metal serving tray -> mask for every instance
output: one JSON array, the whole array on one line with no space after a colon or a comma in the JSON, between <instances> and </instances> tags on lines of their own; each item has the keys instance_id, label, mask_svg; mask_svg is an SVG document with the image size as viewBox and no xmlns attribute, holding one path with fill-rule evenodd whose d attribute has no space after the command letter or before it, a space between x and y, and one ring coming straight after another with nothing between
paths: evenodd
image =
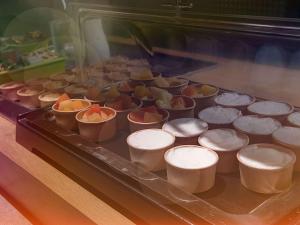
<instances>
[{"instance_id":1,"label":"metal serving tray","mask_svg":"<svg viewBox=\"0 0 300 225\"><path fill-rule=\"evenodd\" d=\"M92 165L97 168L101 168L110 174L118 174L113 178L118 181L122 181L122 185L128 185L135 194L141 197L152 201L158 207L180 219L182 223L195 224L202 223L206 221L212 224L253 224L257 225L261 224L266 225L275 223L300 205L300 174L295 173L292 187L287 191L283 193L271 195L255 193L247 190L241 185L238 173L226 175L217 174L215 187L204 193L194 195L186 193L167 183L165 171L154 173L147 172L130 162L128 147L127 148L126 139L128 132L119 132L114 139L101 144L89 142L83 139L75 132L66 131L56 126L54 119L49 109L42 109L19 116L17 128L17 141L59 168L68 168L68 162L63 159L56 156L63 151L74 156L85 164ZM35 141L33 134L43 138L59 147L58 153L47 153L45 145ZM92 178L87 176L88 187L93 186L94 181L88 179L97 179L97 172ZM24 135L24 128L32 133L28 135ZM83 171L78 170L71 173L79 173ZM127 200L128 207L131 200ZM104 188L94 186L92 190L95 188ZM139 214L143 211L141 207Z\"/></svg>"}]
</instances>

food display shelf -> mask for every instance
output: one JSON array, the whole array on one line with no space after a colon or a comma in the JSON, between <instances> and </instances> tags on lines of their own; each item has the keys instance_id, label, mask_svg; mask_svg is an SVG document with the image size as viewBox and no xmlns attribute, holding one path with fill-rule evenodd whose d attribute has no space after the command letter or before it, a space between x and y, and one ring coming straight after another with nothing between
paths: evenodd
<instances>
[{"instance_id":1,"label":"food display shelf","mask_svg":"<svg viewBox=\"0 0 300 225\"><path fill-rule=\"evenodd\" d=\"M259 194L248 190L241 185L239 173L235 173L223 175L217 173L215 186L209 191L198 194L189 194L169 184L166 179L166 171L154 172L147 172L130 162L129 152L126 141L129 132L119 131L116 137L109 141L101 143L93 143L81 138L77 132L64 130L55 124L55 120L50 108L46 109L40 109L21 115L18 119L16 140L25 147L62 171L91 191L117 208L126 213L137 222L150 223L158 219L170 221L174 218L174 223L201 224L207 222L211 224L273 224L300 205L300 174L295 173L292 186L288 191L278 194ZM142 210L145 205L150 208Z\"/></svg>"}]
</instances>

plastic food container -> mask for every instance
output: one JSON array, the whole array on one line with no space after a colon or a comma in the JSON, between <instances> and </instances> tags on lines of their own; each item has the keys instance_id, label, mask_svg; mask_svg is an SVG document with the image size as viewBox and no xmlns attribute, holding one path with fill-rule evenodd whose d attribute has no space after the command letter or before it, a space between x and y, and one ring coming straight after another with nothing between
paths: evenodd
<instances>
[{"instance_id":1,"label":"plastic food container","mask_svg":"<svg viewBox=\"0 0 300 225\"><path fill-rule=\"evenodd\" d=\"M181 189L187 192L192 193L198 193L206 191L213 187L215 183L216 168L218 160L218 155L213 151L203 147L192 145L184 145L175 147L167 151L164 156L165 160L167 164L167 176L168 182Z\"/></svg>"},{"instance_id":2,"label":"plastic food container","mask_svg":"<svg viewBox=\"0 0 300 225\"><path fill-rule=\"evenodd\" d=\"M256 98L253 96L248 95L244 94L241 94L233 92L229 92L218 95L215 99L214 98L215 103L223 107L229 107L238 109L244 113L246 113L247 109L248 106L252 104L256 101Z\"/></svg>"},{"instance_id":3,"label":"plastic food container","mask_svg":"<svg viewBox=\"0 0 300 225\"><path fill-rule=\"evenodd\" d=\"M67 111L61 111L57 109L57 103L55 103L52 107L53 114L55 115L56 123L59 126L67 130L75 130L78 128L76 118L75 118L77 113L86 109L89 107L90 107L91 103L88 101L81 99L70 99L72 100L76 100L80 101L84 104L84 108L80 109L81 110Z\"/></svg>"},{"instance_id":4,"label":"plastic food container","mask_svg":"<svg viewBox=\"0 0 300 225\"><path fill-rule=\"evenodd\" d=\"M290 114L294 111L294 107L292 105L285 103L281 102L267 101L259 101L261 102L256 102L248 106L247 110L248 108L249 113L259 115L257 116L266 117L271 117L276 119L280 121L282 121Z\"/></svg>"},{"instance_id":5,"label":"plastic food container","mask_svg":"<svg viewBox=\"0 0 300 225\"><path fill-rule=\"evenodd\" d=\"M300 172L300 128L290 127L281 127L272 134L273 139L275 142L276 143L288 148L292 150L295 154L297 158L294 168L295 171Z\"/></svg>"},{"instance_id":6,"label":"plastic food container","mask_svg":"<svg viewBox=\"0 0 300 225\"><path fill-rule=\"evenodd\" d=\"M290 125L295 127L299 127L300 129L300 112L295 112L291 114L290 114L287 119L287 120L289 124Z\"/></svg>"},{"instance_id":7,"label":"plastic food container","mask_svg":"<svg viewBox=\"0 0 300 225\"><path fill-rule=\"evenodd\" d=\"M132 162L140 166L147 171L157 171L161 170L165 168L164 153L169 149L173 147L175 141L175 137L171 134L160 129L146 129L135 132L128 136L127 143L129 147L130 157Z\"/></svg>"},{"instance_id":8,"label":"plastic food container","mask_svg":"<svg viewBox=\"0 0 300 225\"><path fill-rule=\"evenodd\" d=\"M196 104L194 100L192 98L184 96L178 95L180 96L173 96L176 97L182 97L185 103L186 107L183 109L164 108L162 108L168 111L170 115L169 120L172 120L180 118L194 118L194 112Z\"/></svg>"},{"instance_id":9,"label":"plastic food container","mask_svg":"<svg viewBox=\"0 0 300 225\"><path fill-rule=\"evenodd\" d=\"M255 145L250 145L244 148L238 152L237 157L239 161L240 169L241 182L243 186L252 191L260 193L268 194L279 193L284 191L288 189L291 185L292 181L293 169L296 158L295 154L290 150L283 147L271 144L253 144Z\"/></svg>"},{"instance_id":10,"label":"plastic food container","mask_svg":"<svg viewBox=\"0 0 300 225\"><path fill-rule=\"evenodd\" d=\"M208 124L198 119L192 118L182 118L180 119L176 119L165 123L162 128L163 130L168 132L172 134L176 137L176 145L197 145L198 143L198 137L203 133L208 130Z\"/></svg>"},{"instance_id":11,"label":"plastic food container","mask_svg":"<svg viewBox=\"0 0 300 225\"><path fill-rule=\"evenodd\" d=\"M43 108L48 106L52 106L58 99L61 95L60 93L56 93L47 92L40 94L38 97L40 103L40 107Z\"/></svg>"},{"instance_id":12,"label":"plastic food container","mask_svg":"<svg viewBox=\"0 0 300 225\"><path fill-rule=\"evenodd\" d=\"M34 86L30 87L28 86L22 88L17 91L17 95L21 103L25 106L31 108L36 108L40 107L39 95L41 95L44 91L44 89L38 86Z\"/></svg>"},{"instance_id":13,"label":"plastic food container","mask_svg":"<svg viewBox=\"0 0 300 225\"><path fill-rule=\"evenodd\" d=\"M79 132L82 137L88 140L95 142L102 142L108 140L112 138L116 135L117 130L117 126L116 117L117 113L114 109L106 107L102 107L100 108L106 112L106 113L111 115L110 118L104 121L98 122L85 122L81 120L83 115L87 110L81 111L76 114L76 119L78 123Z\"/></svg>"},{"instance_id":14,"label":"plastic food container","mask_svg":"<svg viewBox=\"0 0 300 225\"><path fill-rule=\"evenodd\" d=\"M207 108L199 112L198 117L202 120L208 123L210 129L225 128L231 128L232 126L233 121L237 119L238 117L242 116L242 112L237 109L233 108L226 108L219 106L213 106L208 108Z\"/></svg>"},{"instance_id":15,"label":"plastic food container","mask_svg":"<svg viewBox=\"0 0 300 225\"><path fill-rule=\"evenodd\" d=\"M281 123L278 121L272 118L262 118L258 116L254 115L247 115L249 116L244 116L240 117L234 121L233 125L235 129L248 135L250 139L250 144L257 143L262 143L269 142L273 141L271 136L274 131L281 127Z\"/></svg>"},{"instance_id":16,"label":"plastic food container","mask_svg":"<svg viewBox=\"0 0 300 225\"><path fill-rule=\"evenodd\" d=\"M197 116L200 111L208 107L214 106L215 104L214 100L216 96L217 96L219 92L219 88L212 85L206 85L216 89L214 90L216 91L208 95L204 96L199 96L191 97L195 100L196 104L195 111L195 116ZM192 86L199 87L200 87L204 85L205 84L196 84ZM185 89L183 88L181 93L184 95L184 91Z\"/></svg>"},{"instance_id":17,"label":"plastic food container","mask_svg":"<svg viewBox=\"0 0 300 225\"><path fill-rule=\"evenodd\" d=\"M133 132L145 129L161 129L163 125L169 118L169 114L167 110L159 109L157 109L160 114L163 115L163 119L161 121L157 122L146 123L144 122L139 122L132 119L132 112L128 114L127 118L129 122L129 128L131 133L133 133Z\"/></svg>"},{"instance_id":18,"label":"plastic food container","mask_svg":"<svg viewBox=\"0 0 300 225\"><path fill-rule=\"evenodd\" d=\"M198 143L202 146L210 149L216 152L219 157L219 161L217 165L217 173L232 173L238 171L238 161L236 157L237 152L242 148L248 145L249 141L248 136L242 133L236 131L232 129L215 129L213 130L209 130L203 133L198 139Z\"/></svg>"},{"instance_id":19,"label":"plastic food container","mask_svg":"<svg viewBox=\"0 0 300 225\"><path fill-rule=\"evenodd\" d=\"M188 79L182 78L175 78L180 82L176 85L171 85L167 87L165 87L155 84L155 80L154 83L154 85L159 88L163 89L174 95L181 95L182 88L183 89L188 86L189 81ZM166 79L168 79L167 77Z\"/></svg>"},{"instance_id":20,"label":"plastic food container","mask_svg":"<svg viewBox=\"0 0 300 225\"><path fill-rule=\"evenodd\" d=\"M135 98L132 98L132 100L136 105L136 107L127 109L125 110L119 110L115 109L115 110L117 113L116 119L117 121L117 128L120 129L128 129L129 125L128 119L127 118L129 113L132 112L132 111L142 107L143 104L142 103L139 99ZM107 103L103 106L108 107L109 107L109 103Z\"/></svg>"},{"instance_id":21,"label":"plastic food container","mask_svg":"<svg viewBox=\"0 0 300 225\"><path fill-rule=\"evenodd\" d=\"M9 100L14 101L18 100L18 98L17 91L23 87L24 85L24 83L22 83L13 81L11 82L0 85L0 90L4 98Z\"/></svg>"}]
</instances>

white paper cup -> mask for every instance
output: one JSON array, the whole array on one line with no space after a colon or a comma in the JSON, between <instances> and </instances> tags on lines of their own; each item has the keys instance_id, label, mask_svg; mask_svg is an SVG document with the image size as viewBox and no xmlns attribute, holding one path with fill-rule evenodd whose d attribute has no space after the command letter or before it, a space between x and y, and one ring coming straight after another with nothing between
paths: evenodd
<instances>
[{"instance_id":1,"label":"white paper cup","mask_svg":"<svg viewBox=\"0 0 300 225\"><path fill-rule=\"evenodd\" d=\"M168 182L181 189L187 192L192 193L197 193L204 192L208 190L214 186L215 182L216 167L218 160L218 155L213 151L206 148L194 145L184 145L175 147L167 151L164 156L165 160L167 164L167 176Z\"/></svg>"},{"instance_id":2,"label":"white paper cup","mask_svg":"<svg viewBox=\"0 0 300 225\"><path fill-rule=\"evenodd\" d=\"M171 134L160 129L146 129L135 132L128 136L127 143L129 147L130 157L132 162L139 165L147 171L157 171L161 170L165 168L164 154L168 149L173 147L175 141L175 137Z\"/></svg>"},{"instance_id":3,"label":"white paper cup","mask_svg":"<svg viewBox=\"0 0 300 225\"><path fill-rule=\"evenodd\" d=\"M232 129L215 129L213 130L209 130L202 134L198 139L198 143L202 146L210 149L216 152L219 157L219 161L217 165L217 173L232 173L238 171L238 161L236 157L237 152L242 148L248 145L249 141L248 136L242 133L236 131Z\"/></svg>"},{"instance_id":4,"label":"white paper cup","mask_svg":"<svg viewBox=\"0 0 300 225\"><path fill-rule=\"evenodd\" d=\"M241 182L243 186L252 191L260 193L268 194L279 193L284 191L288 189L291 185L292 181L293 169L296 159L295 154L290 150L277 145L269 144L253 144L255 145L250 145L242 149L238 152L237 157L239 161L240 169Z\"/></svg>"},{"instance_id":5,"label":"white paper cup","mask_svg":"<svg viewBox=\"0 0 300 225\"><path fill-rule=\"evenodd\" d=\"M282 121L286 119L286 117L294 111L294 107L292 105L285 103L281 102L267 101L258 101L248 106L247 109L250 114L254 114L259 116L262 117L269 117Z\"/></svg>"},{"instance_id":6,"label":"white paper cup","mask_svg":"<svg viewBox=\"0 0 300 225\"><path fill-rule=\"evenodd\" d=\"M295 171L300 172L300 128L292 127L281 127L272 134L272 139L273 137L274 142L278 144L288 148L292 150L295 154L297 159L295 164L294 169Z\"/></svg>"}]
</instances>

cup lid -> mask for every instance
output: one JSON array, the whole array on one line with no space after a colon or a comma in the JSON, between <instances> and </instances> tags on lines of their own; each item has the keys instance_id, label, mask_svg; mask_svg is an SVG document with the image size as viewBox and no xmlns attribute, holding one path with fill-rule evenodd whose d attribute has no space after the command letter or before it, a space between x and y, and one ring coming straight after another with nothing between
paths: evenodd
<instances>
[{"instance_id":1,"label":"cup lid","mask_svg":"<svg viewBox=\"0 0 300 225\"><path fill-rule=\"evenodd\" d=\"M254 144L245 147L238 152L237 157L240 163L252 168L264 170L275 170L282 169L295 163L296 157L294 153L288 149L282 147L277 145L271 144Z\"/></svg>"},{"instance_id":2,"label":"cup lid","mask_svg":"<svg viewBox=\"0 0 300 225\"><path fill-rule=\"evenodd\" d=\"M208 123L204 122L199 119L191 118L179 118L181 119L176 119L165 123L162 128L165 131L169 132L175 136L176 137L193 137L198 136L204 132L208 129Z\"/></svg>"},{"instance_id":3,"label":"cup lid","mask_svg":"<svg viewBox=\"0 0 300 225\"><path fill-rule=\"evenodd\" d=\"M143 150L159 150L170 146L174 144L175 140L175 137L171 134L167 132L160 129L146 129L138 131L137 131L131 134L127 137L127 144L132 147L136 149Z\"/></svg>"},{"instance_id":4,"label":"cup lid","mask_svg":"<svg viewBox=\"0 0 300 225\"><path fill-rule=\"evenodd\" d=\"M236 131L232 129L212 129L214 130L209 130L203 133L198 139L199 144L202 146L206 147L215 151L232 151L240 149L245 146L249 144L249 140L248 136L242 133Z\"/></svg>"},{"instance_id":5,"label":"cup lid","mask_svg":"<svg viewBox=\"0 0 300 225\"><path fill-rule=\"evenodd\" d=\"M285 115L290 113L293 111L293 107L290 105L286 103L281 102L269 101L259 101L261 102L256 102L248 106L248 111L252 112L253 113L268 116L276 116Z\"/></svg>"},{"instance_id":6,"label":"cup lid","mask_svg":"<svg viewBox=\"0 0 300 225\"><path fill-rule=\"evenodd\" d=\"M214 165L218 162L218 155L213 151L209 149L202 147L194 145L184 145L182 146L178 146L170 149L165 153L164 157L167 163L175 167L183 169L191 170L200 169L204 169L210 167Z\"/></svg>"},{"instance_id":7,"label":"cup lid","mask_svg":"<svg viewBox=\"0 0 300 225\"><path fill-rule=\"evenodd\" d=\"M284 126L286 127L282 127L275 131L272 135L273 139L283 145L298 148L300 149L300 128L290 127Z\"/></svg>"}]
</instances>

